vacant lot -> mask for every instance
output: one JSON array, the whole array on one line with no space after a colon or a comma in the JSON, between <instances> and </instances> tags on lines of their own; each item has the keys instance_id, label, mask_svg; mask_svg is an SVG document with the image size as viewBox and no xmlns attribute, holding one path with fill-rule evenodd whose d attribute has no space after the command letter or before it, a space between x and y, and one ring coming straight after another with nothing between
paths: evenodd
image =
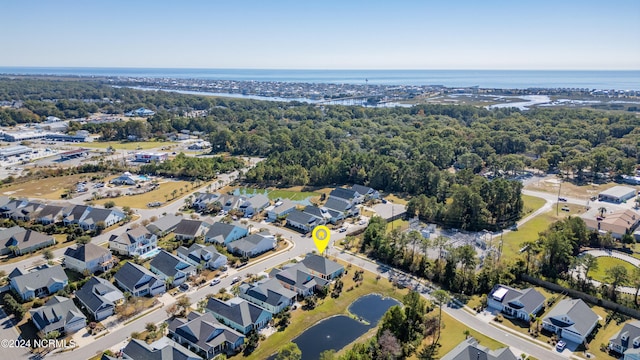
<instances>
[{"instance_id":1,"label":"vacant lot","mask_svg":"<svg viewBox=\"0 0 640 360\"><path fill-rule=\"evenodd\" d=\"M40 198L54 200L61 200L61 196L65 189L74 188L77 182L91 179L91 177L100 174L90 173L85 174L78 174L61 177L52 177L36 180L32 180L22 183L11 184L0 188L0 194L13 197L19 197Z\"/></svg>"},{"instance_id":2,"label":"vacant lot","mask_svg":"<svg viewBox=\"0 0 640 360\"><path fill-rule=\"evenodd\" d=\"M156 201L169 203L182 196L187 193L192 191L191 183L187 181L167 181L165 182L161 182L156 189L143 194L129 196L125 195L115 198L106 198L94 201L94 203L102 205L106 202L113 201L117 206L122 207L127 206L131 208L146 209L148 203ZM127 187L119 187L122 193L126 192Z\"/></svg>"},{"instance_id":3,"label":"vacant lot","mask_svg":"<svg viewBox=\"0 0 640 360\"><path fill-rule=\"evenodd\" d=\"M110 141L108 142L99 142L83 143L81 147L94 148L105 149L111 146L112 147L117 150L145 150L166 147L170 147L178 144L174 142L151 141L137 142L126 142Z\"/></svg>"},{"instance_id":4,"label":"vacant lot","mask_svg":"<svg viewBox=\"0 0 640 360\"><path fill-rule=\"evenodd\" d=\"M603 191L620 184L613 183L601 184L594 184L592 183L578 186L570 182L563 181L560 190L560 196L571 197L585 200L585 204L590 197L594 196ZM560 179L553 177L547 177L534 182L526 186L526 189L547 192L557 194L560 186ZM624 185L627 186L634 187L629 185ZM637 185L635 188L638 189Z\"/></svg>"}]
</instances>

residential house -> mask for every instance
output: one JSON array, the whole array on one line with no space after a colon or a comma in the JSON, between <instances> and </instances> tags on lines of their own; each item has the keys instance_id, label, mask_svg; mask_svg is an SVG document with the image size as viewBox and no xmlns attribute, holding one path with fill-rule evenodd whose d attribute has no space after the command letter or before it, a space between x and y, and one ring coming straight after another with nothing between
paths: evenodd
<instances>
[{"instance_id":1,"label":"residential house","mask_svg":"<svg viewBox=\"0 0 640 360\"><path fill-rule=\"evenodd\" d=\"M175 318L170 320L168 329L170 337L179 343L206 359L211 359L220 353L233 352L237 351L244 342L244 336L236 331L222 324L210 313L201 314L192 310L186 318Z\"/></svg>"},{"instance_id":2,"label":"residential house","mask_svg":"<svg viewBox=\"0 0 640 360\"><path fill-rule=\"evenodd\" d=\"M98 271L103 272L107 271L112 268L114 264L114 260L110 251L106 248L90 243L83 245L78 245L75 249L71 248L66 248L64 255L64 263L66 268L74 270L80 273L84 273L86 271L93 273Z\"/></svg>"},{"instance_id":3,"label":"residential house","mask_svg":"<svg viewBox=\"0 0 640 360\"><path fill-rule=\"evenodd\" d=\"M90 280L85 283L80 289L76 291L75 295L81 306L92 316L94 321L100 321L114 314L116 306L124 302L124 296L122 292L115 287L112 283L107 280L93 276Z\"/></svg>"},{"instance_id":4,"label":"residential house","mask_svg":"<svg viewBox=\"0 0 640 360\"><path fill-rule=\"evenodd\" d=\"M226 245L230 243L248 235L248 229L242 226L218 222L211 225L208 231L205 236L205 242L214 242L222 245Z\"/></svg>"},{"instance_id":5,"label":"residential house","mask_svg":"<svg viewBox=\"0 0 640 360\"><path fill-rule=\"evenodd\" d=\"M198 355L165 336L158 340L148 345L145 341L135 339L131 339L127 345L121 350L120 357L112 357L104 354L100 360L187 360L200 360L203 358Z\"/></svg>"},{"instance_id":6,"label":"residential house","mask_svg":"<svg viewBox=\"0 0 640 360\"><path fill-rule=\"evenodd\" d=\"M260 232L262 233L253 234L246 237L227 244L227 249L231 252L239 255L243 257L252 257L273 249L276 247L277 242L274 236L266 232Z\"/></svg>"},{"instance_id":7,"label":"residential house","mask_svg":"<svg viewBox=\"0 0 640 360\"><path fill-rule=\"evenodd\" d=\"M64 210L63 217L64 215L63 224L67 226L74 224L79 225L80 220L85 217L88 212L92 209L88 206L82 205L76 205Z\"/></svg>"},{"instance_id":8,"label":"residential house","mask_svg":"<svg viewBox=\"0 0 640 360\"><path fill-rule=\"evenodd\" d=\"M296 209L296 204L291 201L292 200L286 199L278 201L271 207L267 208L267 216L270 221L274 221L285 217L291 212Z\"/></svg>"},{"instance_id":9,"label":"residential house","mask_svg":"<svg viewBox=\"0 0 640 360\"><path fill-rule=\"evenodd\" d=\"M191 206L199 211L205 210L210 204L214 203L219 200L220 194L216 193L198 193L195 197Z\"/></svg>"},{"instance_id":10,"label":"residential house","mask_svg":"<svg viewBox=\"0 0 640 360\"><path fill-rule=\"evenodd\" d=\"M243 299L235 298L225 302L215 298L210 298L206 304L205 311L213 314L220 322L245 335L254 330L258 331L267 325L273 315L268 311Z\"/></svg>"},{"instance_id":11,"label":"residential house","mask_svg":"<svg viewBox=\"0 0 640 360\"><path fill-rule=\"evenodd\" d=\"M131 262L126 262L115 275L114 278L115 282L120 288L134 296L144 296L148 295L153 296L165 292L166 290L164 281L160 279L144 267Z\"/></svg>"},{"instance_id":12,"label":"residential house","mask_svg":"<svg viewBox=\"0 0 640 360\"><path fill-rule=\"evenodd\" d=\"M609 349L614 352L625 356L629 353L637 352L640 348L640 320L635 320L624 325L618 333L609 339Z\"/></svg>"},{"instance_id":13,"label":"residential house","mask_svg":"<svg viewBox=\"0 0 640 360\"><path fill-rule=\"evenodd\" d=\"M329 221L334 224L348 217L358 216L359 212L359 208L343 200L333 198L329 198L323 207L328 212L330 216Z\"/></svg>"},{"instance_id":14,"label":"residential house","mask_svg":"<svg viewBox=\"0 0 640 360\"><path fill-rule=\"evenodd\" d=\"M359 194L363 196L364 196L365 200L374 199L379 199L380 195L378 191L377 191L372 188L366 186L356 184L352 185L351 190L355 191Z\"/></svg>"},{"instance_id":15,"label":"residential house","mask_svg":"<svg viewBox=\"0 0 640 360\"><path fill-rule=\"evenodd\" d=\"M325 224L331 220L331 215L326 208L322 207L318 207L313 205L307 205L304 209L303 211L308 214L312 215L317 218L319 219L319 224Z\"/></svg>"},{"instance_id":16,"label":"residential house","mask_svg":"<svg viewBox=\"0 0 640 360\"><path fill-rule=\"evenodd\" d=\"M65 206L59 205L54 205L50 204L43 207L39 212L36 217L36 221L40 223L45 225L52 224L59 222L63 217Z\"/></svg>"},{"instance_id":17,"label":"residential house","mask_svg":"<svg viewBox=\"0 0 640 360\"><path fill-rule=\"evenodd\" d=\"M14 212L28 204L30 202L26 199L10 199L10 200L1 206L0 207L0 212L2 212L2 216L6 218L9 218Z\"/></svg>"},{"instance_id":18,"label":"residential house","mask_svg":"<svg viewBox=\"0 0 640 360\"><path fill-rule=\"evenodd\" d=\"M535 316L542 310L546 299L542 294L533 288L528 288L523 290L519 290L503 285L496 285L487 298L488 307L495 309L509 316L524 320L529 321L531 315Z\"/></svg>"},{"instance_id":19,"label":"residential house","mask_svg":"<svg viewBox=\"0 0 640 360\"><path fill-rule=\"evenodd\" d=\"M247 200L240 206L238 210L242 213L244 217L250 218L264 210L268 206L270 205L270 201L267 196L261 194L257 194Z\"/></svg>"},{"instance_id":20,"label":"residential house","mask_svg":"<svg viewBox=\"0 0 640 360\"><path fill-rule=\"evenodd\" d=\"M105 228L113 225L125 219L125 215L123 212L115 209L91 208L87 214L79 220L79 224L81 228L87 231L95 230L99 223L103 223Z\"/></svg>"},{"instance_id":21,"label":"residential house","mask_svg":"<svg viewBox=\"0 0 640 360\"><path fill-rule=\"evenodd\" d=\"M10 286L20 297L24 301L36 298L53 294L62 289L68 284L68 278L61 265L54 266L44 266L34 269L29 272L24 272L17 267L9 274Z\"/></svg>"},{"instance_id":22,"label":"residential house","mask_svg":"<svg viewBox=\"0 0 640 360\"><path fill-rule=\"evenodd\" d=\"M443 360L515 360L519 359L508 347L492 350L480 345L473 337L469 337L459 344L452 350L440 358Z\"/></svg>"},{"instance_id":23,"label":"residential house","mask_svg":"<svg viewBox=\"0 0 640 360\"><path fill-rule=\"evenodd\" d=\"M139 256L144 258L152 256L157 252L157 236L153 234L143 227L138 227L130 230L120 235L111 235L109 242L109 249L118 254L132 257Z\"/></svg>"},{"instance_id":24,"label":"residential house","mask_svg":"<svg viewBox=\"0 0 640 360\"><path fill-rule=\"evenodd\" d=\"M217 200L220 204L223 211L228 212L232 210L238 210L242 204L244 204L247 200L247 198L242 196L237 196L233 195L223 194Z\"/></svg>"},{"instance_id":25,"label":"residential house","mask_svg":"<svg viewBox=\"0 0 640 360\"><path fill-rule=\"evenodd\" d=\"M555 333L561 338L565 340L580 344L583 343L597 325L599 317L582 299L566 299L559 302L547 315L542 321L543 328L553 333Z\"/></svg>"},{"instance_id":26,"label":"residential house","mask_svg":"<svg viewBox=\"0 0 640 360\"><path fill-rule=\"evenodd\" d=\"M203 264L205 268L212 269L216 269L225 266L227 263L227 257L219 253L213 245L206 246L195 243L188 248L182 246L177 249L177 256L182 259L195 266Z\"/></svg>"},{"instance_id":27,"label":"residential house","mask_svg":"<svg viewBox=\"0 0 640 360\"><path fill-rule=\"evenodd\" d=\"M332 198L345 201L351 205L355 205L363 202L364 198L364 194L361 194L357 191L353 189L349 189L340 187L338 187L333 190L329 193L329 198Z\"/></svg>"},{"instance_id":28,"label":"residential house","mask_svg":"<svg viewBox=\"0 0 640 360\"><path fill-rule=\"evenodd\" d=\"M296 292L283 287L281 283L275 278L271 278L252 284L242 284L239 288L240 291L239 296L244 299L261 307L274 314L276 314L282 311L287 307L293 305L297 294Z\"/></svg>"},{"instance_id":29,"label":"residential house","mask_svg":"<svg viewBox=\"0 0 640 360\"><path fill-rule=\"evenodd\" d=\"M185 282L189 276L192 276L196 274L196 267L189 263L162 249L150 262L150 270L157 275L162 280L167 281L167 279L172 278L171 285L177 286Z\"/></svg>"},{"instance_id":30,"label":"residential house","mask_svg":"<svg viewBox=\"0 0 640 360\"><path fill-rule=\"evenodd\" d=\"M34 324L44 337L54 331L57 331L59 335L66 334L70 334L79 330L86 326L86 316L79 310L71 299L59 296L54 296L41 307L30 310L31 318Z\"/></svg>"},{"instance_id":31,"label":"residential house","mask_svg":"<svg viewBox=\"0 0 640 360\"><path fill-rule=\"evenodd\" d=\"M308 254L301 262L309 273L315 276L317 276L325 280L331 280L336 278L340 276L344 273L344 266L336 262L322 256L314 254Z\"/></svg>"},{"instance_id":32,"label":"residential house","mask_svg":"<svg viewBox=\"0 0 640 360\"><path fill-rule=\"evenodd\" d=\"M269 273L269 277L278 280L282 286L297 293L299 295L305 297L313 294L315 291L328 286L329 281L325 280L310 273L310 271L301 263L297 263L297 264L286 267L282 270L274 269Z\"/></svg>"},{"instance_id":33,"label":"residential house","mask_svg":"<svg viewBox=\"0 0 640 360\"><path fill-rule=\"evenodd\" d=\"M174 231L175 237L178 240L190 240L194 238L204 234L208 230L210 225L205 222L200 220L196 220L182 219Z\"/></svg>"},{"instance_id":34,"label":"residential house","mask_svg":"<svg viewBox=\"0 0 640 360\"><path fill-rule=\"evenodd\" d=\"M7 213L7 216L14 220L19 221L24 221L28 222L34 219L39 210L45 207L45 205L39 202L31 201L16 209Z\"/></svg>"},{"instance_id":35,"label":"residential house","mask_svg":"<svg viewBox=\"0 0 640 360\"><path fill-rule=\"evenodd\" d=\"M179 215L168 214L164 216L149 224L146 228L152 233L158 236L162 237L175 230L178 224L182 221L183 217Z\"/></svg>"},{"instance_id":36,"label":"residential house","mask_svg":"<svg viewBox=\"0 0 640 360\"><path fill-rule=\"evenodd\" d=\"M54 245L56 241L53 236L26 229L19 226L14 226L7 229L0 229L0 250L0 254L3 255L11 253L18 255L27 254L48 246Z\"/></svg>"},{"instance_id":37,"label":"residential house","mask_svg":"<svg viewBox=\"0 0 640 360\"><path fill-rule=\"evenodd\" d=\"M312 231L313 228L318 225L321 225L322 223L321 219L308 213L297 210L292 210L287 216L286 221L287 225L293 228L300 230L305 233Z\"/></svg>"}]
</instances>

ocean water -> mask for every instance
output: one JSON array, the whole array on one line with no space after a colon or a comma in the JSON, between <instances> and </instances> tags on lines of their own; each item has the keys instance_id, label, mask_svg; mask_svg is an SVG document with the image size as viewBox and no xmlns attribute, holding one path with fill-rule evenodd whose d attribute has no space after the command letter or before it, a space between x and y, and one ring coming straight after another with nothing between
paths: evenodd
<instances>
[{"instance_id":1,"label":"ocean water","mask_svg":"<svg viewBox=\"0 0 640 360\"><path fill-rule=\"evenodd\" d=\"M408 85L442 85L448 87L463 87L478 86L484 88L520 89L525 88L580 88L610 90L640 90L640 70L618 71L603 71L529 70L291 70L249 69L203 69L139 68L80 68L68 67L64 68L30 67L0 67L0 74L55 75L140 77L190 79L225 80L272 82L322 83L345 84Z\"/></svg>"}]
</instances>

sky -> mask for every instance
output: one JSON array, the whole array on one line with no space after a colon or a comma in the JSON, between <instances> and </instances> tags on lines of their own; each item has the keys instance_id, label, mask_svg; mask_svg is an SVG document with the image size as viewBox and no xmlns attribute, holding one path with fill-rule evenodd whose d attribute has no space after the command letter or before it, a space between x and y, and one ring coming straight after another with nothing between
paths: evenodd
<instances>
[{"instance_id":1,"label":"sky","mask_svg":"<svg viewBox=\"0 0 640 360\"><path fill-rule=\"evenodd\" d=\"M3 0L0 4L0 66L37 67L101 67L306 69L489 69L640 70L640 1L636 0L373 0L289 0L166 1L86 0Z\"/></svg>"}]
</instances>

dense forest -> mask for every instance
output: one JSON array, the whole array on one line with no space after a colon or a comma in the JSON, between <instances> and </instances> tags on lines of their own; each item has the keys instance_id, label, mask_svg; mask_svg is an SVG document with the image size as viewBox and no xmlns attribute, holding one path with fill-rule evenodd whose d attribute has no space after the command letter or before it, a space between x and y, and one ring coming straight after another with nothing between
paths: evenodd
<instances>
[{"instance_id":1,"label":"dense forest","mask_svg":"<svg viewBox=\"0 0 640 360\"><path fill-rule=\"evenodd\" d=\"M413 197L408 209L410 214L451 227L473 230L503 228L518 219L522 210L521 182L478 176L482 171L508 178L527 168L544 172L557 171L583 181L599 173L632 174L639 159L640 133L640 118L632 114L588 110L540 109L523 112L516 109L490 110L468 106L446 105L422 105L409 108L373 108L338 106L319 106L296 102L287 103L206 97L114 87L98 81L74 81L16 80L0 79L0 101L23 101L23 107L16 109L4 108L0 114L1 123L7 125L53 115L66 118L97 111L118 114L143 106L156 111L156 115L144 121L126 121L103 124L85 124L82 128L101 135L104 140L122 140L133 134L140 138L164 138L169 134L185 130L200 132L210 142L214 153L260 156L268 158L245 174L245 181L262 185L283 186L330 186L353 183L366 184L379 190L403 193ZM193 110L206 110L205 116L187 117L186 113ZM153 172L162 173L167 170L159 167Z\"/></svg>"}]
</instances>

